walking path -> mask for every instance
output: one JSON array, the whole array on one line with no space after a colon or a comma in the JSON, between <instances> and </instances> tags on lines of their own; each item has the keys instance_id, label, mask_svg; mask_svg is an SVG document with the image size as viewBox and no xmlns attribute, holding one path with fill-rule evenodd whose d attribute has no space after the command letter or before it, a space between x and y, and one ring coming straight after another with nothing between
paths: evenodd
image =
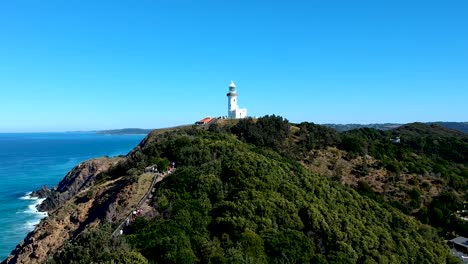
<instances>
[{"instance_id":1,"label":"walking path","mask_svg":"<svg viewBox=\"0 0 468 264\"><path fill-rule=\"evenodd\" d=\"M176 169L172 169L172 170L162 173L154 173L153 179L150 186L145 194L140 200L135 209L131 210L127 217L122 220L122 221L112 234L112 238L118 235L120 235L123 230L123 228L127 221L127 224L131 221L133 212L142 206L143 204L151 193L156 183L160 182L161 181L168 175L172 173Z\"/></svg>"}]
</instances>

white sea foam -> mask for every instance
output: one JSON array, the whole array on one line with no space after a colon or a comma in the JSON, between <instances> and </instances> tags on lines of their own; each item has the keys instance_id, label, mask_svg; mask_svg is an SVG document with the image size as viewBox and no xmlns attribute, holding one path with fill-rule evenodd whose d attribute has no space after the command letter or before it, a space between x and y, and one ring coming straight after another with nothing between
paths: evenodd
<instances>
[{"instance_id":1,"label":"white sea foam","mask_svg":"<svg viewBox=\"0 0 468 264\"><path fill-rule=\"evenodd\" d=\"M32 192L29 192L27 193L23 196L18 199L25 200L36 200L40 199L37 197L33 197L31 196Z\"/></svg>"},{"instance_id":2,"label":"white sea foam","mask_svg":"<svg viewBox=\"0 0 468 264\"><path fill-rule=\"evenodd\" d=\"M23 226L26 230L30 231L34 230L35 226L41 221L39 220L30 220L32 221L27 221Z\"/></svg>"},{"instance_id":3,"label":"white sea foam","mask_svg":"<svg viewBox=\"0 0 468 264\"><path fill-rule=\"evenodd\" d=\"M28 205L27 211L26 209L23 213L36 214L44 215L44 213L47 215L47 213L43 212L38 211L37 206L41 204L45 199L36 199L33 204Z\"/></svg>"},{"instance_id":4,"label":"white sea foam","mask_svg":"<svg viewBox=\"0 0 468 264\"><path fill-rule=\"evenodd\" d=\"M37 208L37 206L41 204L45 199L46 198L42 198L32 197L29 195L32 193L27 193L27 194L19 199L24 200L28 200L32 201L32 203L28 205L27 209L21 212L23 213L31 215L35 218L34 219L27 221L23 226L26 230L31 231L32 231L37 224L44 218L48 216L47 212L40 212Z\"/></svg>"}]
</instances>

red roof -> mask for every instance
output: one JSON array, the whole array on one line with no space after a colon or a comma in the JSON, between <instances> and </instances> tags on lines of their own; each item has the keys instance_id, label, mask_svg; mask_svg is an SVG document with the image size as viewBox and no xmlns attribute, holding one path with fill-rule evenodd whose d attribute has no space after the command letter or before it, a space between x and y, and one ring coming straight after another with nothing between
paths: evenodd
<instances>
[{"instance_id":1,"label":"red roof","mask_svg":"<svg viewBox=\"0 0 468 264\"><path fill-rule=\"evenodd\" d=\"M211 117L207 117L205 118L204 118L201 120L196 123L207 123L211 121L213 119Z\"/></svg>"}]
</instances>

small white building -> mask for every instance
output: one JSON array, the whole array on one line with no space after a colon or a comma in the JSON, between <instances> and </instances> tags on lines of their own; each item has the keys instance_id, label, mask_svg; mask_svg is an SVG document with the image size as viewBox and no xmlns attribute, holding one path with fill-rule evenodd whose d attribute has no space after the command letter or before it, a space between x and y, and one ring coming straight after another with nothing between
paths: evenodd
<instances>
[{"instance_id":1,"label":"small white building","mask_svg":"<svg viewBox=\"0 0 468 264\"><path fill-rule=\"evenodd\" d=\"M233 81L232 80L229 86L229 92L227 93L228 101L228 118L233 119L237 119L246 118L247 116L247 109L243 108L244 109L240 109L237 103L237 99L238 93L237 95L236 87Z\"/></svg>"}]
</instances>

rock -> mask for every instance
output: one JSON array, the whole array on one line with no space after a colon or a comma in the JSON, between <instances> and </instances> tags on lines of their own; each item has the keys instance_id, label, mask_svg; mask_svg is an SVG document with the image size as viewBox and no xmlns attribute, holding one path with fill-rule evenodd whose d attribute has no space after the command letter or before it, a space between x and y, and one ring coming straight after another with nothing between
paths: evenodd
<instances>
[{"instance_id":1,"label":"rock","mask_svg":"<svg viewBox=\"0 0 468 264\"><path fill-rule=\"evenodd\" d=\"M51 190L46 186L42 186L41 189L33 191L30 196L33 197L44 198L48 198L50 196L51 192Z\"/></svg>"},{"instance_id":2,"label":"rock","mask_svg":"<svg viewBox=\"0 0 468 264\"><path fill-rule=\"evenodd\" d=\"M121 161L126 161L127 157L108 158L104 157L83 162L68 172L58 185L51 189L44 187L33 193L39 197L46 198L38 209L49 213L47 217L42 220L11 253L1 264L20 263L44 263L60 250L66 241L72 240L83 232L97 227L103 223L113 223L123 221L136 206L141 198L141 194L147 192L146 187L132 180L132 177L124 175L113 175L104 181L100 181L99 176L102 172L107 172Z\"/></svg>"},{"instance_id":3,"label":"rock","mask_svg":"<svg viewBox=\"0 0 468 264\"><path fill-rule=\"evenodd\" d=\"M90 186L94 183L98 174L107 170L113 165L115 165L122 158L114 158L102 157L104 158L91 159L80 164L71 170L48 195L43 203L37 207L39 210L49 212L63 205L68 200L76 195L76 194Z\"/></svg>"},{"instance_id":4,"label":"rock","mask_svg":"<svg viewBox=\"0 0 468 264\"><path fill-rule=\"evenodd\" d=\"M19 243L7 258L0 263L43 263L62 246L67 239L74 237L84 230L89 223L98 223L100 220L95 208L101 209L105 212L114 200L107 201L104 197L100 197L107 186L103 186L101 191L78 205L76 203L80 192L91 186L96 180L96 176L118 163L122 158L99 158L86 161L72 169L62 180L58 185L51 190L45 186L30 195L47 199L37 208L41 211L45 211L49 212L49 216L41 221L34 230L27 235L23 242ZM97 198L104 199L102 204L93 204ZM115 188L116 196L119 192L121 188Z\"/></svg>"}]
</instances>

